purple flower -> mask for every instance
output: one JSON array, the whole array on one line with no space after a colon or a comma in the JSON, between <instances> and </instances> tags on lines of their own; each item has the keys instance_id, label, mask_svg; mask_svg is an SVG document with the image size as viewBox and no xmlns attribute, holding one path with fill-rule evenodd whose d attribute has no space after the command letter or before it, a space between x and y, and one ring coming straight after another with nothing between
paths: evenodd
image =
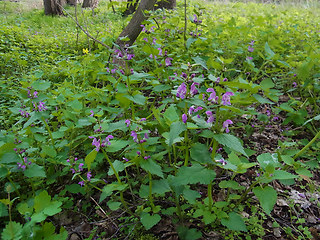
<instances>
[{"instance_id":1,"label":"purple flower","mask_svg":"<svg viewBox=\"0 0 320 240\"><path fill-rule=\"evenodd\" d=\"M73 174L76 173L75 169L71 168L70 170L71 170Z\"/></svg>"},{"instance_id":2,"label":"purple flower","mask_svg":"<svg viewBox=\"0 0 320 240\"><path fill-rule=\"evenodd\" d=\"M85 182L84 184L84 181L81 181L77 183L82 187L83 185L84 187Z\"/></svg>"},{"instance_id":3,"label":"purple flower","mask_svg":"<svg viewBox=\"0 0 320 240\"><path fill-rule=\"evenodd\" d=\"M188 114L191 115L194 111L195 110L193 106L191 106L188 111Z\"/></svg>"},{"instance_id":4,"label":"purple flower","mask_svg":"<svg viewBox=\"0 0 320 240\"><path fill-rule=\"evenodd\" d=\"M128 128L130 126L131 122L129 119L126 119L125 122Z\"/></svg>"},{"instance_id":5,"label":"purple flower","mask_svg":"<svg viewBox=\"0 0 320 240\"><path fill-rule=\"evenodd\" d=\"M231 105L230 100L230 96L234 96L234 93L230 92L226 92L222 97L221 102L223 105Z\"/></svg>"},{"instance_id":6,"label":"purple flower","mask_svg":"<svg viewBox=\"0 0 320 240\"><path fill-rule=\"evenodd\" d=\"M215 81L216 84L217 82L217 85L220 81L220 77L217 77Z\"/></svg>"},{"instance_id":7,"label":"purple flower","mask_svg":"<svg viewBox=\"0 0 320 240\"><path fill-rule=\"evenodd\" d=\"M140 157L141 153L140 151L139 151L137 151L137 155L139 155Z\"/></svg>"},{"instance_id":8,"label":"purple flower","mask_svg":"<svg viewBox=\"0 0 320 240\"><path fill-rule=\"evenodd\" d=\"M148 39L147 38L143 38L144 41L148 42Z\"/></svg>"},{"instance_id":9,"label":"purple flower","mask_svg":"<svg viewBox=\"0 0 320 240\"><path fill-rule=\"evenodd\" d=\"M127 158L123 157L123 161L124 159L127 163L129 160Z\"/></svg>"},{"instance_id":10,"label":"purple flower","mask_svg":"<svg viewBox=\"0 0 320 240\"><path fill-rule=\"evenodd\" d=\"M34 91L33 96L35 98L39 97L38 96L37 94L39 93L36 91Z\"/></svg>"},{"instance_id":11,"label":"purple flower","mask_svg":"<svg viewBox=\"0 0 320 240\"><path fill-rule=\"evenodd\" d=\"M83 168L84 164L82 163L80 163L78 167L80 171L83 171Z\"/></svg>"},{"instance_id":12,"label":"purple flower","mask_svg":"<svg viewBox=\"0 0 320 240\"><path fill-rule=\"evenodd\" d=\"M254 48L250 46L248 46L248 50L249 52L253 52L254 50Z\"/></svg>"},{"instance_id":13,"label":"purple flower","mask_svg":"<svg viewBox=\"0 0 320 240\"><path fill-rule=\"evenodd\" d=\"M297 83L295 82L292 83L292 84L295 89L297 87Z\"/></svg>"},{"instance_id":14,"label":"purple flower","mask_svg":"<svg viewBox=\"0 0 320 240\"><path fill-rule=\"evenodd\" d=\"M197 112L203 109L204 108L200 106L198 107L193 111L196 112Z\"/></svg>"},{"instance_id":15,"label":"purple flower","mask_svg":"<svg viewBox=\"0 0 320 240\"><path fill-rule=\"evenodd\" d=\"M173 59L168 57L168 58L165 59L165 63L166 67L171 66L172 65L171 60L173 60Z\"/></svg>"},{"instance_id":16,"label":"purple flower","mask_svg":"<svg viewBox=\"0 0 320 240\"><path fill-rule=\"evenodd\" d=\"M162 49L160 48L158 48L159 52L159 54L157 55L162 56Z\"/></svg>"},{"instance_id":17,"label":"purple flower","mask_svg":"<svg viewBox=\"0 0 320 240\"><path fill-rule=\"evenodd\" d=\"M87 180L90 181L91 181L92 174L90 173L92 172L87 172Z\"/></svg>"},{"instance_id":18,"label":"purple flower","mask_svg":"<svg viewBox=\"0 0 320 240\"><path fill-rule=\"evenodd\" d=\"M198 91L196 87L197 86L199 86L199 83L193 82L191 86L190 91L191 96L193 96L198 93Z\"/></svg>"},{"instance_id":19,"label":"purple flower","mask_svg":"<svg viewBox=\"0 0 320 240\"><path fill-rule=\"evenodd\" d=\"M197 15L195 13L194 16L193 22L196 23L198 22Z\"/></svg>"},{"instance_id":20,"label":"purple flower","mask_svg":"<svg viewBox=\"0 0 320 240\"><path fill-rule=\"evenodd\" d=\"M128 60L132 60L135 56L134 54L127 54L127 58Z\"/></svg>"},{"instance_id":21,"label":"purple flower","mask_svg":"<svg viewBox=\"0 0 320 240\"><path fill-rule=\"evenodd\" d=\"M212 111L206 111L206 114L208 117L207 123L211 123L214 122L215 119L213 115Z\"/></svg>"},{"instance_id":22,"label":"purple flower","mask_svg":"<svg viewBox=\"0 0 320 240\"><path fill-rule=\"evenodd\" d=\"M224 121L223 126L224 129L226 129L226 133L229 133L230 131L228 127L228 125L233 124L233 123L230 119L226 119L228 120Z\"/></svg>"},{"instance_id":23,"label":"purple flower","mask_svg":"<svg viewBox=\"0 0 320 240\"><path fill-rule=\"evenodd\" d=\"M137 142L138 144L138 137L136 132L135 131L131 131L131 135L129 135L133 137L133 141Z\"/></svg>"},{"instance_id":24,"label":"purple flower","mask_svg":"<svg viewBox=\"0 0 320 240\"><path fill-rule=\"evenodd\" d=\"M146 160L152 157L150 156L145 156L144 159Z\"/></svg>"},{"instance_id":25,"label":"purple flower","mask_svg":"<svg viewBox=\"0 0 320 240\"><path fill-rule=\"evenodd\" d=\"M216 93L214 89L212 88L208 88L206 91L210 93L211 93L208 99L208 101L215 102L218 100L218 96L217 98Z\"/></svg>"},{"instance_id":26,"label":"purple flower","mask_svg":"<svg viewBox=\"0 0 320 240\"><path fill-rule=\"evenodd\" d=\"M249 45L253 46L255 42L253 39L249 44Z\"/></svg>"},{"instance_id":27,"label":"purple flower","mask_svg":"<svg viewBox=\"0 0 320 240\"><path fill-rule=\"evenodd\" d=\"M108 135L105 139L104 141L103 139L101 146L104 147L107 145L111 145L110 139L111 139L115 138L111 135Z\"/></svg>"},{"instance_id":28,"label":"purple flower","mask_svg":"<svg viewBox=\"0 0 320 240\"><path fill-rule=\"evenodd\" d=\"M279 119L279 117L275 116L274 118L273 116L273 121L278 121Z\"/></svg>"},{"instance_id":29,"label":"purple flower","mask_svg":"<svg viewBox=\"0 0 320 240\"><path fill-rule=\"evenodd\" d=\"M249 61L253 60L253 57L248 57L245 59Z\"/></svg>"},{"instance_id":30,"label":"purple flower","mask_svg":"<svg viewBox=\"0 0 320 240\"><path fill-rule=\"evenodd\" d=\"M214 160L217 162L222 164L223 166L227 164L227 162L222 158L218 160Z\"/></svg>"},{"instance_id":31,"label":"purple flower","mask_svg":"<svg viewBox=\"0 0 320 240\"><path fill-rule=\"evenodd\" d=\"M116 73L116 69L111 69L111 73L113 74Z\"/></svg>"},{"instance_id":32,"label":"purple flower","mask_svg":"<svg viewBox=\"0 0 320 240\"><path fill-rule=\"evenodd\" d=\"M184 99L187 92L187 87L185 83L184 82L178 87L176 96L179 98Z\"/></svg>"},{"instance_id":33,"label":"purple flower","mask_svg":"<svg viewBox=\"0 0 320 240\"><path fill-rule=\"evenodd\" d=\"M224 82L228 81L228 79L226 78L224 78L223 81Z\"/></svg>"},{"instance_id":34,"label":"purple flower","mask_svg":"<svg viewBox=\"0 0 320 240\"><path fill-rule=\"evenodd\" d=\"M187 116L188 115L184 114L183 113L182 118L183 123L186 123L187 121Z\"/></svg>"},{"instance_id":35,"label":"purple flower","mask_svg":"<svg viewBox=\"0 0 320 240\"><path fill-rule=\"evenodd\" d=\"M186 79L187 78L187 74L183 72L181 73L181 77L182 77Z\"/></svg>"},{"instance_id":36,"label":"purple flower","mask_svg":"<svg viewBox=\"0 0 320 240\"><path fill-rule=\"evenodd\" d=\"M45 103L40 101L38 104L38 108L39 112L47 110L46 105L45 107Z\"/></svg>"},{"instance_id":37,"label":"purple flower","mask_svg":"<svg viewBox=\"0 0 320 240\"><path fill-rule=\"evenodd\" d=\"M90 110L90 113L92 113L88 116L93 117L94 115L94 114L93 110Z\"/></svg>"},{"instance_id":38,"label":"purple flower","mask_svg":"<svg viewBox=\"0 0 320 240\"><path fill-rule=\"evenodd\" d=\"M155 45L156 44L156 40L158 39L154 38L153 37L153 41L152 44Z\"/></svg>"},{"instance_id":39,"label":"purple flower","mask_svg":"<svg viewBox=\"0 0 320 240\"><path fill-rule=\"evenodd\" d=\"M92 137L88 137L91 138L93 138L93 143L92 141L92 145L96 147L96 151L98 152L100 148L100 139L95 138L94 136L94 138Z\"/></svg>"}]
</instances>

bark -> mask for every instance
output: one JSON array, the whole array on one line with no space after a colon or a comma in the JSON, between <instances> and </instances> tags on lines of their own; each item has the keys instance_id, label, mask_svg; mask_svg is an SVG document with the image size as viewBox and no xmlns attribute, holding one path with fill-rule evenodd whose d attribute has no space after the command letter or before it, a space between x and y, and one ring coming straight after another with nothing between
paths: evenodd
<instances>
[{"instance_id":1,"label":"bark","mask_svg":"<svg viewBox=\"0 0 320 240\"><path fill-rule=\"evenodd\" d=\"M142 22L148 18L143 11L148 10L152 10L156 1L157 0L141 0L141 1L138 7L131 20L126 27L121 33L118 38L116 42L120 47L122 47L126 44L130 45L131 46L137 38L141 32L142 31L142 27L141 26ZM120 39L125 37L127 37L130 39L127 41L123 41Z\"/></svg>"},{"instance_id":2,"label":"bark","mask_svg":"<svg viewBox=\"0 0 320 240\"><path fill-rule=\"evenodd\" d=\"M65 4L66 3L65 0L43 0L44 4L44 9L45 15L63 15L63 7Z\"/></svg>"},{"instance_id":3,"label":"bark","mask_svg":"<svg viewBox=\"0 0 320 240\"><path fill-rule=\"evenodd\" d=\"M84 0L82 6L82 8L90 8L88 7L92 8L96 8L98 4L98 0Z\"/></svg>"},{"instance_id":4,"label":"bark","mask_svg":"<svg viewBox=\"0 0 320 240\"><path fill-rule=\"evenodd\" d=\"M77 4L77 0L67 0L67 4L73 6L75 6Z\"/></svg>"},{"instance_id":5,"label":"bark","mask_svg":"<svg viewBox=\"0 0 320 240\"><path fill-rule=\"evenodd\" d=\"M176 6L176 0L160 0L162 1L158 1L157 3L158 7L157 5L156 9L162 8L169 9L174 9Z\"/></svg>"}]
</instances>

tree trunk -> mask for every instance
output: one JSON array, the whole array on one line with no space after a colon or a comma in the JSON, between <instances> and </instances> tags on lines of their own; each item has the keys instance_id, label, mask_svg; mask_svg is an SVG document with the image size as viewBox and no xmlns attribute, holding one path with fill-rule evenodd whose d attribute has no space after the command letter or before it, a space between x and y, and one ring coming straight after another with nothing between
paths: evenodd
<instances>
[{"instance_id":1,"label":"tree trunk","mask_svg":"<svg viewBox=\"0 0 320 240\"><path fill-rule=\"evenodd\" d=\"M43 0L44 4L44 9L45 15L63 15L63 9L62 9L65 4L65 0Z\"/></svg>"},{"instance_id":2,"label":"tree trunk","mask_svg":"<svg viewBox=\"0 0 320 240\"><path fill-rule=\"evenodd\" d=\"M165 8L166 9L174 9L176 6L176 0L158 0L155 5L153 9ZM138 4L139 0L127 0L127 5L126 10L127 11L123 12L123 16L127 16L135 12L136 8Z\"/></svg>"},{"instance_id":3,"label":"tree trunk","mask_svg":"<svg viewBox=\"0 0 320 240\"><path fill-rule=\"evenodd\" d=\"M118 38L116 42L121 48L126 44L130 46L132 45L142 31L142 27L141 26L142 22L148 18L143 11L148 10L152 10L156 1L157 0L141 0L140 4L139 4L138 8L130 21L126 27L121 33ZM129 37L129 40L125 41L120 40L125 37Z\"/></svg>"},{"instance_id":4,"label":"tree trunk","mask_svg":"<svg viewBox=\"0 0 320 240\"><path fill-rule=\"evenodd\" d=\"M96 8L98 4L98 0L84 0L82 6L82 8L90 8L88 7L92 8Z\"/></svg>"},{"instance_id":5,"label":"tree trunk","mask_svg":"<svg viewBox=\"0 0 320 240\"><path fill-rule=\"evenodd\" d=\"M67 0L67 4L71 6L75 6L77 4L77 0Z\"/></svg>"},{"instance_id":6,"label":"tree trunk","mask_svg":"<svg viewBox=\"0 0 320 240\"><path fill-rule=\"evenodd\" d=\"M156 9L162 8L169 9L174 9L176 6L176 0L160 0L162 1L157 1L157 5L159 6L156 6Z\"/></svg>"}]
</instances>

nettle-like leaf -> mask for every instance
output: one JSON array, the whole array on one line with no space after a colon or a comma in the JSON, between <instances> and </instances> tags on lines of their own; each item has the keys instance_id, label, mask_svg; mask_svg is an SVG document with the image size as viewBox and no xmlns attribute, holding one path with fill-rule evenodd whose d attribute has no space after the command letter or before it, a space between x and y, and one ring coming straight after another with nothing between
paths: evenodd
<instances>
[{"instance_id":1,"label":"nettle-like leaf","mask_svg":"<svg viewBox=\"0 0 320 240\"><path fill-rule=\"evenodd\" d=\"M22 239L22 230L23 228L21 224L13 221L12 221L8 223L4 229L1 235L1 239L4 240L17 240Z\"/></svg>"},{"instance_id":2,"label":"nettle-like leaf","mask_svg":"<svg viewBox=\"0 0 320 240\"><path fill-rule=\"evenodd\" d=\"M154 175L156 175L162 178L164 177L163 174L161 167L161 166L154 161L150 158L146 160L142 160L140 163L141 168L148 172L149 172Z\"/></svg>"},{"instance_id":3,"label":"nettle-like leaf","mask_svg":"<svg viewBox=\"0 0 320 240\"><path fill-rule=\"evenodd\" d=\"M169 144L167 145L172 146L172 143L173 145L175 139L178 138L181 133L186 130L186 125L184 123L180 122L173 122L175 123L171 124L170 128L169 137Z\"/></svg>"},{"instance_id":4,"label":"nettle-like leaf","mask_svg":"<svg viewBox=\"0 0 320 240\"><path fill-rule=\"evenodd\" d=\"M204 184L209 184L215 178L216 174L214 170L210 169L208 169L198 164L193 164L192 166L188 167L184 166L179 169L176 176L173 181L172 184L176 186L180 185L193 184L199 183Z\"/></svg>"},{"instance_id":5,"label":"nettle-like leaf","mask_svg":"<svg viewBox=\"0 0 320 240\"><path fill-rule=\"evenodd\" d=\"M158 214L151 215L148 213L143 212L141 215L140 220L143 225L144 226L146 230L148 230L154 226L161 220L161 216Z\"/></svg>"},{"instance_id":6,"label":"nettle-like leaf","mask_svg":"<svg viewBox=\"0 0 320 240\"><path fill-rule=\"evenodd\" d=\"M46 177L46 174L43 167L38 165L34 163L32 164L31 165L27 167L27 169L23 172L25 176L29 178L36 177L44 177L42 178Z\"/></svg>"},{"instance_id":7,"label":"nettle-like leaf","mask_svg":"<svg viewBox=\"0 0 320 240\"><path fill-rule=\"evenodd\" d=\"M239 139L236 137L232 135L228 134L216 134L218 135L214 135L215 140L220 144L221 144L235 151L243 154L243 155L248 157Z\"/></svg>"},{"instance_id":8,"label":"nettle-like leaf","mask_svg":"<svg viewBox=\"0 0 320 240\"><path fill-rule=\"evenodd\" d=\"M178 234L180 239L185 240L196 240L201 238L202 237L202 233L196 229L194 228L190 228L190 229L184 226L179 226L177 229Z\"/></svg>"},{"instance_id":9,"label":"nettle-like leaf","mask_svg":"<svg viewBox=\"0 0 320 240\"><path fill-rule=\"evenodd\" d=\"M208 148L207 145L199 143L196 143L191 147L190 151L190 155L192 159L200 163L212 163L211 156Z\"/></svg>"},{"instance_id":10,"label":"nettle-like leaf","mask_svg":"<svg viewBox=\"0 0 320 240\"><path fill-rule=\"evenodd\" d=\"M265 211L269 216L277 200L277 192L272 187L268 186L267 186L263 188L260 186L253 188L253 191L257 198L258 198L261 205L264 211Z\"/></svg>"},{"instance_id":11,"label":"nettle-like leaf","mask_svg":"<svg viewBox=\"0 0 320 240\"><path fill-rule=\"evenodd\" d=\"M116 160L113 163L113 167L114 167L117 173L123 171L125 168L124 163L120 162L122 161ZM110 166L108 173L109 176L114 175L114 172L112 168Z\"/></svg>"},{"instance_id":12,"label":"nettle-like leaf","mask_svg":"<svg viewBox=\"0 0 320 240\"><path fill-rule=\"evenodd\" d=\"M221 223L229 229L235 231L242 231L247 232L247 229L245 224L244 221L240 215L234 212L232 212L228 214L229 219L221 219Z\"/></svg>"},{"instance_id":13,"label":"nettle-like leaf","mask_svg":"<svg viewBox=\"0 0 320 240\"><path fill-rule=\"evenodd\" d=\"M265 170L269 164L270 165L274 167L274 168L282 166L281 165L278 161L278 159L277 154L263 153L257 157L257 159L261 167L261 168Z\"/></svg>"}]
</instances>

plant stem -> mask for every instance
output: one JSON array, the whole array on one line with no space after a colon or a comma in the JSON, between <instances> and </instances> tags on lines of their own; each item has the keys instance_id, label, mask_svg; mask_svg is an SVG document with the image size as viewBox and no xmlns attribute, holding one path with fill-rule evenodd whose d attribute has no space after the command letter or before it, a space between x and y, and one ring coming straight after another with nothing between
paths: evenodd
<instances>
[{"instance_id":1,"label":"plant stem","mask_svg":"<svg viewBox=\"0 0 320 240\"><path fill-rule=\"evenodd\" d=\"M212 182L211 180L208 186L208 192L209 206L209 211L211 211L212 207L213 200L212 197Z\"/></svg>"},{"instance_id":2,"label":"plant stem","mask_svg":"<svg viewBox=\"0 0 320 240\"><path fill-rule=\"evenodd\" d=\"M293 158L294 159L296 159L298 157L310 147L316 140L316 139L320 137L320 130L311 141L296 154Z\"/></svg>"},{"instance_id":3,"label":"plant stem","mask_svg":"<svg viewBox=\"0 0 320 240\"><path fill-rule=\"evenodd\" d=\"M152 210L154 210L155 206L153 201L152 190L152 176L150 172L148 172L149 180L149 199Z\"/></svg>"},{"instance_id":4,"label":"plant stem","mask_svg":"<svg viewBox=\"0 0 320 240\"><path fill-rule=\"evenodd\" d=\"M188 166L189 152L188 141L188 137L187 130L185 130L184 138L185 140L185 149L186 147L185 152L185 159L184 166Z\"/></svg>"}]
</instances>

